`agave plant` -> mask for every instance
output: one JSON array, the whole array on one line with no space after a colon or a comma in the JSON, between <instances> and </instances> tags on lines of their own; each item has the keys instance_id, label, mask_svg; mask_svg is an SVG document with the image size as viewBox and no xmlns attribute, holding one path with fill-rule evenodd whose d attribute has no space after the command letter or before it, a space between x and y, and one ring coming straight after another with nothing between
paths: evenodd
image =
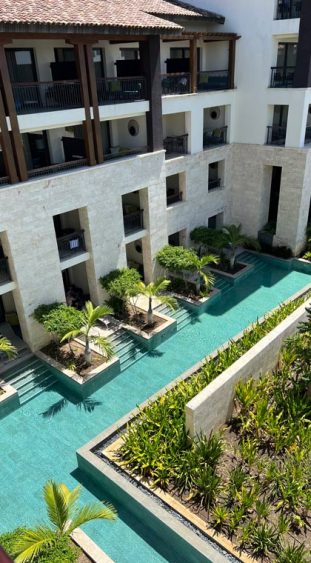
<instances>
[{"instance_id":1,"label":"agave plant","mask_svg":"<svg viewBox=\"0 0 311 563\"><path fill-rule=\"evenodd\" d=\"M169 280L163 278L159 278L154 282L152 282L147 285L141 281L137 284L138 293L142 294L148 298L148 324L152 325L154 320L153 311L153 299L157 299L161 303L166 305L173 310L177 308L177 303L175 299L171 296L162 294L167 289L170 284Z\"/></svg>"},{"instance_id":2,"label":"agave plant","mask_svg":"<svg viewBox=\"0 0 311 563\"><path fill-rule=\"evenodd\" d=\"M90 343L93 342L100 348L107 361L113 356L113 349L108 339L102 336L91 334L91 329L93 329L99 319L109 314L112 314L112 310L106 305L98 306L94 308L93 304L89 301L87 301L81 317L81 324L80 328L72 330L65 334L61 340L61 342L75 338L81 334L85 336L85 346L84 357L86 365L91 365L92 359L92 354L90 346Z\"/></svg>"},{"instance_id":3,"label":"agave plant","mask_svg":"<svg viewBox=\"0 0 311 563\"><path fill-rule=\"evenodd\" d=\"M58 484L53 481L48 481L43 488L44 498L48 516L50 521L49 525L43 524L33 529L24 529L14 544L13 549L15 556L15 563L20 563L36 561L42 552L48 548L53 549L53 546L60 537L66 537L69 539L71 533L77 528L90 521L99 519L108 520L115 520L117 516L115 508L109 504L93 503L80 508L76 505L80 495L81 487L79 486L70 491L65 484Z\"/></svg>"},{"instance_id":4,"label":"agave plant","mask_svg":"<svg viewBox=\"0 0 311 563\"><path fill-rule=\"evenodd\" d=\"M7 357L7 358L11 359L15 358L17 354L17 350L15 346L5 337L0 337L0 353L4 353Z\"/></svg>"}]
</instances>

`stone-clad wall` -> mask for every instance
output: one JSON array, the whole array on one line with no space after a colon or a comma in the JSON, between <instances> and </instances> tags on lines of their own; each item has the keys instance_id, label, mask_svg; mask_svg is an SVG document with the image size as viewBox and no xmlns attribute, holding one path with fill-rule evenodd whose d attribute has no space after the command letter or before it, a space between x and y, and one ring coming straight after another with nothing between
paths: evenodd
<instances>
[{"instance_id":1,"label":"stone-clad wall","mask_svg":"<svg viewBox=\"0 0 311 563\"><path fill-rule=\"evenodd\" d=\"M188 201L179 205L182 212L182 228L190 229L202 223L207 225L208 217L225 208L227 189L207 194L207 161L223 159L230 150L230 146L203 152L197 155L183 157L165 162L164 151L129 158L119 161L4 188L0 192L0 231L5 254L9 257L12 276L18 287L14 291L14 298L24 339L35 351L46 342L46 335L41 326L32 319L31 315L38 304L56 301L63 301L65 297L53 220L53 216L75 209L79 209L81 227L85 232L86 245L90 255L86 268L91 298L96 304L102 302L104 296L97 279L112 269L126 265L126 255L121 198L123 194L142 189L141 206L144 210L144 221L147 232L143 240L144 263L147 281L153 276L155 253L166 243L168 234L179 230L181 213L177 212L175 218L166 210L166 177L178 162L179 171L186 172Z\"/></svg>"}]
</instances>

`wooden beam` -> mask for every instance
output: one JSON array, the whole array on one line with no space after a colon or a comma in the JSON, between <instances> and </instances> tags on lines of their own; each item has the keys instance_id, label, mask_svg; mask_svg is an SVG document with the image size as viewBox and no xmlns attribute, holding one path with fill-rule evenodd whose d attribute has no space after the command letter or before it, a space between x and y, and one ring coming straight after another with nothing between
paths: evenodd
<instances>
[{"instance_id":1,"label":"wooden beam","mask_svg":"<svg viewBox=\"0 0 311 563\"><path fill-rule=\"evenodd\" d=\"M235 68L236 48L236 40L230 40L229 43L229 54L228 61L229 81L229 87L230 89L234 89L235 85Z\"/></svg>"},{"instance_id":2,"label":"wooden beam","mask_svg":"<svg viewBox=\"0 0 311 563\"><path fill-rule=\"evenodd\" d=\"M162 89L161 78L160 55L160 36L150 36L148 42L140 43L140 53L143 69L143 73L146 79L146 83L147 99L149 100L150 110L146 114L148 150L151 152L163 149L163 137L162 114Z\"/></svg>"},{"instance_id":3,"label":"wooden beam","mask_svg":"<svg viewBox=\"0 0 311 563\"><path fill-rule=\"evenodd\" d=\"M6 174L9 178L10 183L17 183L19 180L16 168L13 151L10 134L7 125L7 121L1 90L0 91L0 119L1 139L0 139L3 157Z\"/></svg>"},{"instance_id":4,"label":"wooden beam","mask_svg":"<svg viewBox=\"0 0 311 563\"><path fill-rule=\"evenodd\" d=\"M191 84L191 92L196 94L197 90L197 75L198 71L197 64L197 39L191 39L190 42L190 62Z\"/></svg>"},{"instance_id":5,"label":"wooden beam","mask_svg":"<svg viewBox=\"0 0 311 563\"><path fill-rule=\"evenodd\" d=\"M103 163L104 159L102 136L98 103L97 87L95 70L91 45L86 45L85 50L86 62L88 77L90 100L91 105L93 109L93 119L92 123L93 129L96 158L97 158L97 163Z\"/></svg>"},{"instance_id":6,"label":"wooden beam","mask_svg":"<svg viewBox=\"0 0 311 563\"><path fill-rule=\"evenodd\" d=\"M84 47L83 43L75 43L74 46L77 69L81 87L82 98L85 112L85 120L83 124L85 147L89 165L92 166L96 164L95 150L94 145L92 122L91 118L90 101L86 63Z\"/></svg>"},{"instance_id":7,"label":"wooden beam","mask_svg":"<svg viewBox=\"0 0 311 563\"><path fill-rule=\"evenodd\" d=\"M16 39L42 39L46 40L57 39L61 39L68 42L95 43L96 41L105 40L117 42L132 42L147 41L148 37L147 36L133 33L131 29L129 34L108 33L110 34L91 32L87 32L84 34L73 34L72 31L64 32L33 32L29 31L15 32L0 32L0 40L3 44L7 44Z\"/></svg>"}]
</instances>

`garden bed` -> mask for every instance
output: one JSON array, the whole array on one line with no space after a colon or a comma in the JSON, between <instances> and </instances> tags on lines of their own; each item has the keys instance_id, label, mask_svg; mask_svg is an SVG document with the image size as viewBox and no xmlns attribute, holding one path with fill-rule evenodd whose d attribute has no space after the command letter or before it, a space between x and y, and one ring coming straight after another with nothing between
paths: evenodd
<instances>
[{"instance_id":1,"label":"garden bed","mask_svg":"<svg viewBox=\"0 0 311 563\"><path fill-rule=\"evenodd\" d=\"M148 319L146 311L140 309L136 308L132 310L126 318L126 322L121 323L122 328L126 330L144 347L149 350L156 348L159 344L176 332L177 326L176 320L162 313L153 313L153 317L154 321L152 325L148 324Z\"/></svg>"},{"instance_id":2,"label":"garden bed","mask_svg":"<svg viewBox=\"0 0 311 563\"><path fill-rule=\"evenodd\" d=\"M254 265L252 264L240 262L236 262L234 269L230 269L229 265L225 262L226 263L221 263L209 268L210 271L230 279L235 280L245 276L248 272L254 268Z\"/></svg>"},{"instance_id":3,"label":"garden bed","mask_svg":"<svg viewBox=\"0 0 311 563\"><path fill-rule=\"evenodd\" d=\"M103 362L103 356L93 351L92 354L92 365L86 365L84 358L84 346L75 340L70 343L66 343L61 345L52 342L40 351L41 352L55 360L62 365L64 369L68 369L83 377L90 375L94 369L106 362Z\"/></svg>"}]
</instances>

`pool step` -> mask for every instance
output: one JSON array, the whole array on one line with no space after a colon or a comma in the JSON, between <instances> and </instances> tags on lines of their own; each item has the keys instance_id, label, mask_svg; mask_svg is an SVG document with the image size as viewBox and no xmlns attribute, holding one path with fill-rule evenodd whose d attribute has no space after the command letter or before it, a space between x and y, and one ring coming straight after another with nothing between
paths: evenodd
<instances>
[{"instance_id":1,"label":"pool step","mask_svg":"<svg viewBox=\"0 0 311 563\"><path fill-rule=\"evenodd\" d=\"M4 379L8 383L14 387L18 392L20 404L24 404L34 397L38 395L56 383L56 379L52 372L49 370L48 366L34 356L32 358L18 368L7 373Z\"/></svg>"},{"instance_id":2,"label":"pool step","mask_svg":"<svg viewBox=\"0 0 311 563\"><path fill-rule=\"evenodd\" d=\"M146 350L127 332L123 329L119 329L119 330L109 337L109 339L114 349L115 353L119 358L120 362L120 367L121 371L122 371L129 367L139 360L142 356L146 354Z\"/></svg>"},{"instance_id":3,"label":"pool step","mask_svg":"<svg viewBox=\"0 0 311 563\"><path fill-rule=\"evenodd\" d=\"M156 307L156 311L176 319L177 323L177 331L178 331L189 325L192 321L194 316L189 310L184 307L180 306L175 310L170 309L170 308L163 304Z\"/></svg>"}]
</instances>

